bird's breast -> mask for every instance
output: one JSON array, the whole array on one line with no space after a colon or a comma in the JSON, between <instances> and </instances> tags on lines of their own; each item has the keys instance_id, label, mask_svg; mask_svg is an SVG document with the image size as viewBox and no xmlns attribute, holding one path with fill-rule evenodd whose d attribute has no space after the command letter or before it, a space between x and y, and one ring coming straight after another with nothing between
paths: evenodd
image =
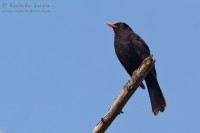
<instances>
[{"instance_id":1,"label":"bird's breast","mask_svg":"<svg viewBox=\"0 0 200 133\"><path fill-rule=\"evenodd\" d=\"M118 57L119 56L121 58L126 59L130 59L134 60L132 59L137 58L140 53L139 53L140 51L136 49L135 48L133 44L132 45L131 41L115 41L115 51Z\"/></svg>"},{"instance_id":2,"label":"bird's breast","mask_svg":"<svg viewBox=\"0 0 200 133\"><path fill-rule=\"evenodd\" d=\"M140 51L133 46L135 45L130 42L132 41L125 41L115 40L115 51L118 58L121 63L125 68L128 72L132 74L133 70L135 70L140 65L142 61L139 55L140 55Z\"/></svg>"}]
</instances>

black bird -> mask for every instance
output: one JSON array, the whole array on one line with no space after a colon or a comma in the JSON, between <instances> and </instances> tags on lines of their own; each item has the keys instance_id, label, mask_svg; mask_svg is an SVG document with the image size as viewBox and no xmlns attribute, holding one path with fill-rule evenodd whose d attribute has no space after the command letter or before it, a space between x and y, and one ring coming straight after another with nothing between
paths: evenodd
<instances>
[{"instance_id":1,"label":"black bird","mask_svg":"<svg viewBox=\"0 0 200 133\"><path fill-rule=\"evenodd\" d=\"M119 60L130 76L132 76L134 70L135 70L140 66L144 59L148 57L150 54L150 50L149 48L143 39L137 34L125 23L121 22L114 24L107 22L107 26L108 25L113 28L115 34L114 41L114 45L116 54ZM148 90L152 107L152 111L153 111L155 116L156 115L160 112L159 111L163 112L164 111L166 106L166 102L161 90L159 84L157 80L157 76L155 68L155 66L153 66L153 67L146 77L145 80ZM144 89L144 87L143 83L139 86Z\"/></svg>"}]
</instances>

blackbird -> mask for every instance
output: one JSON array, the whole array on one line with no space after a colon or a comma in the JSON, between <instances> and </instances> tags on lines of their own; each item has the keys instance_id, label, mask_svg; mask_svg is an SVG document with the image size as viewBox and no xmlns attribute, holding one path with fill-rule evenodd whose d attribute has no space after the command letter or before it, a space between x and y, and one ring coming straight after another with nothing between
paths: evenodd
<instances>
[{"instance_id":1,"label":"blackbird","mask_svg":"<svg viewBox=\"0 0 200 133\"><path fill-rule=\"evenodd\" d=\"M134 70L135 70L140 66L144 59L148 57L150 54L150 50L149 48L143 39L130 28L126 23L120 22L119 22L115 24L108 22L106 24L113 28L115 34L114 41L115 52L119 60L123 66L130 76L132 76ZM153 67L147 75L145 79L149 94L152 107L152 112L153 110L154 115L156 115L160 112L164 111L166 106L166 102L161 90L158 82L157 77L155 66L153 66ZM143 84L143 83L139 86L144 89L145 88Z\"/></svg>"}]
</instances>

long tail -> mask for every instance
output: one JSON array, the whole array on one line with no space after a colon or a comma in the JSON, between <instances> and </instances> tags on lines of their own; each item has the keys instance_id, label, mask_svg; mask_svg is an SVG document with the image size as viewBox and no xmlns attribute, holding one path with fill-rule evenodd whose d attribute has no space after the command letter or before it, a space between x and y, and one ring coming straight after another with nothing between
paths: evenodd
<instances>
[{"instance_id":1,"label":"long tail","mask_svg":"<svg viewBox=\"0 0 200 133\"><path fill-rule=\"evenodd\" d=\"M151 102L152 108L153 113L154 111L154 115L156 115L160 112L158 111L162 112L164 111L166 106L166 102L161 90L156 77L150 72L152 71L150 71L145 79L147 86Z\"/></svg>"}]
</instances>

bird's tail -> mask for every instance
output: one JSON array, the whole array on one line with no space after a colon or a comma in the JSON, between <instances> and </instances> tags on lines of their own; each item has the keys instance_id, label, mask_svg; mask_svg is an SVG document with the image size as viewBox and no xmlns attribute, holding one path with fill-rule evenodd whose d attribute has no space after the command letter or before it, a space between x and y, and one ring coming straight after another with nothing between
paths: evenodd
<instances>
[{"instance_id":1,"label":"bird's tail","mask_svg":"<svg viewBox=\"0 0 200 133\"><path fill-rule=\"evenodd\" d=\"M161 90L156 77L155 77L150 71L145 79L147 86L151 102L152 108L153 113L154 111L154 115L156 115L160 112L159 111L163 112L164 111L166 106L166 102Z\"/></svg>"}]
</instances>

